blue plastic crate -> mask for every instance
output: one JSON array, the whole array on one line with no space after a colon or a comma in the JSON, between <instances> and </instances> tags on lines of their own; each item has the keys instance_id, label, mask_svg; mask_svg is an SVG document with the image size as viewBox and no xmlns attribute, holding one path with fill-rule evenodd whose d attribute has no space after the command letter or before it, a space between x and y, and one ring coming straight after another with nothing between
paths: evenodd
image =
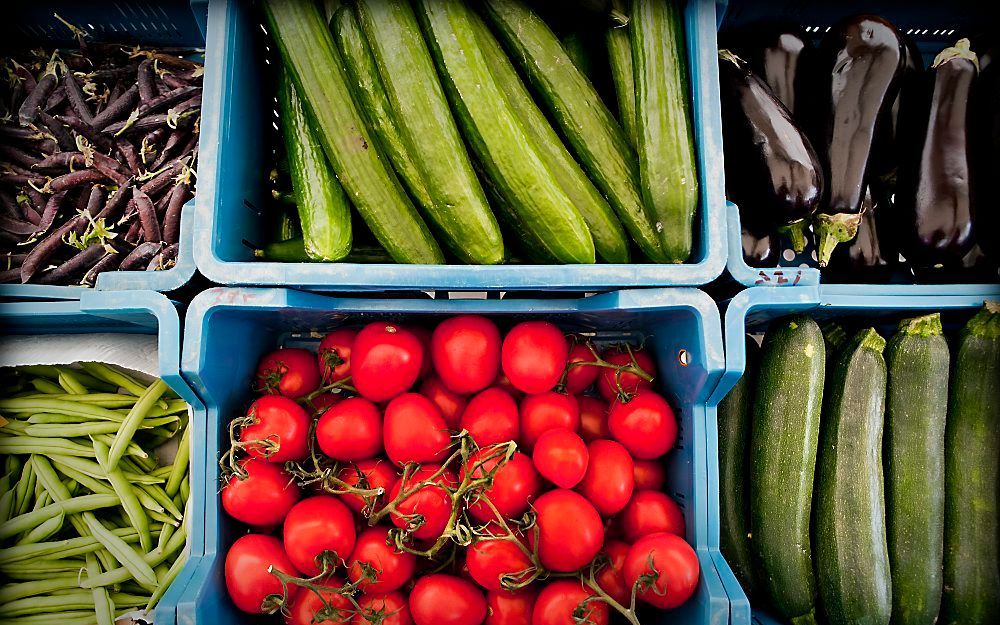
<instances>
[{"instance_id":1,"label":"blue plastic crate","mask_svg":"<svg viewBox=\"0 0 1000 625\"><path fill-rule=\"evenodd\" d=\"M340 299L312 293L280 289L213 289L203 292L193 300L187 314L182 372L203 399L208 419L205 494L206 557L178 605L178 621L185 624L228 625L246 620L227 599L222 572L226 549L241 531L241 526L220 512L217 461L221 447L227 443L227 423L249 403L251 379L260 356L285 342L317 342L321 333L342 325L381 319L404 321L411 319L434 320L458 313L476 313L511 322L532 318L546 318L569 330L595 332L607 340L643 340L657 358L663 389L679 412L680 436L677 448L668 457L669 491L683 507L688 535L697 550L703 573L695 596L684 607L664 615L655 622L725 625L729 618L729 601L708 552L708 498L705 456L705 402L722 372L723 362L719 315L713 301L694 289L625 291L572 300L466 300Z\"/></svg>"},{"instance_id":2,"label":"blue plastic crate","mask_svg":"<svg viewBox=\"0 0 1000 625\"><path fill-rule=\"evenodd\" d=\"M0 38L7 48L33 47L74 46L75 42L70 30L55 18L54 14L87 30L96 41L154 46L181 46L204 47L208 0L133 0L129 2L74 2L70 0L51 0L39 1L18 0L8 6L13 12L13 19L0 22ZM195 199L191 199L182 208L180 244L176 266L164 271L117 271L100 274L96 283L96 290L149 290L161 292L173 291L187 284L195 274L196 268L192 246ZM0 284L0 299L62 300L79 298L90 289L84 287L29 284Z\"/></svg>"},{"instance_id":3,"label":"blue plastic crate","mask_svg":"<svg viewBox=\"0 0 1000 625\"><path fill-rule=\"evenodd\" d=\"M204 410L200 400L180 372L181 324L176 306L162 294L149 291L133 291L126 293L88 291L82 294L79 300L65 301L0 303L0 327L5 335L26 334L30 335L110 333L155 334L158 338L159 375L179 396L191 405L193 415L190 427L197 433L204 430ZM205 535L203 523L196 521L204 516L204 499L193 494L203 492L205 475L202 469L206 458L204 436L191 436L191 455L189 477L192 496L188 542L188 562L155 608L153 616L157 625L173 625L176 621L177 602L197 567L204 552Z\"/></svg>"},{"instance_id":4,"label":"blue plastic crate","mask_svg":"<svg viewBox=\"0 0 1000 625\"><path fill-rule=\"evenodd\" d=\"M988 300L1000 300L1000 285L980 285L979 290L956 295L927 294L909 295L891 295L847 294L827 286L803 286L779 289L754 288L742 291L729 301L726 309L724 329L726 352L726 370L708 401L707 411L710 551L730 598L732 609L730 623L734 625L749 625L752 620L760 625L777 625L781 622L752 609L748 599L719 550L719 482L717 408L720 402L743 375L745 367L745 334L763 332L771 320L792 313L806 313L817 319L851 318L873 325L888 339L901 319L940 311L947 327L956 326L968 319Z\"/></svg>"},{"instance_id":5,"label":"blue plastic crate","mask_svg":"<svg viewBox=\"0 0 1000 625\"><path fill-rule=\"evenodd\" d=\"M424 290L543 289L590 291L639 286L698 286L716 279L724 269L726 253L721 155L721 132L716 53L716 13L714 0L689 0L685 16L701 199L693 263L681 265L629 264L570 265L444 266L380 264L255 262L246 241L259 244L272 238L256 208L265 206L268 192L267 173L272 166L265 135L272 122L272 95L262 83L257 11L247 3L228 1L212 2L209 7L210 56L224 58L226 63L206 68L203 137L195 236L197 265L202 274L217 283L231 285L284 286L332 291L420 289Z\"/></svg>"}]
</instances>

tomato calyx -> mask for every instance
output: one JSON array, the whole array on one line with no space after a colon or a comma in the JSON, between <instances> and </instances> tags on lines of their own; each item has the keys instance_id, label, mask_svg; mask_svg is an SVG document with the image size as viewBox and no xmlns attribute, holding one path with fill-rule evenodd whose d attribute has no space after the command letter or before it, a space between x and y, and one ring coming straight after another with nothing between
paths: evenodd
<instances>
[{"instance_id":1,"label":"tomato calyx","mask_svg":"<svg viewBox=\"0 0 1000 625\"><path fill-rule=\"evenodd\" d=\"M311 408L313 400L323 394L335 391L340 391L356 393L356 389L351 384L351 375L326 385L322 385L314 391L296 400L298 403Z\"/></svg>"},{"instance_id":2,"label":"tomato calyx","mask_svg":"<svg viewBox=\"0 0 1000 625\"><path fill-rule=\"evenodd\" d=\"M616 394L619 400L624 403L629 401L635 394L625 390L621 382L622 375L627 373L634 375L647 382L651 382L655 378L640 366L633 353L632 346L627 343L623 344L623 348L629 356L630 364L621 365L610 362L601 357L596 347L591 340L587 339L583 342L593 356L593 360L587 361L577 361L568 363L567 368L557 387L561 389L565 387L568 372L570 368L588 366L611 369L615 371L615 382Z\"/></svg>"},{"instance_id":3,"label":"tomato calyx","mask_svg":"<svg viewBox=\"0 0 1000 625\"><path fill-rule=\"evenodd\" d=\"M326 456L321 456L316 453L315 432L318 423L314 420L310 427L308 468L304 463L293 461L285 463L285 471L295 479L300 486L306 486L318 483L325 493L332 495L341 495L352 494L361 498L364 502L363 514L367 516L375 507L379 498L385 494L385 489L381 487L372 487L366 474L356 467L359 480L357 484L351 484L338 477L341 468L340 463L329 460Z\"/></svg>"},{"instance_id":4,"label":"tomato calyx","mask_svg":"<svg viewBox=\"0 0 1000 625\"><path fill-rule=\"evenodd\" d=\"M258 377L260 384L259 386L255 384L252 388L253 392L265 394L279 394L279 385L284 376L289 372L289 366L282 361L277 361L274 366Z\"/></svg>"},{"instance_id":5,"label":"tomato calyx","mask_svg":"<svg viewBox=\"0 0 1000 625\"><path fill-rule=\"evenodd\" d=\"M667 593L667 587L661 588L657 585L660 576L660 572L655 565L652 551L647 556L647 571L637 578L633 592L645 592L650 590L658 596L665 596Z\"/></svg>"},{"instance_id":6,"label":"tomato calyx","mask_svg":"<svg viewBox=\"0 0 1000 625\"><path fill-rule=\"evenodd\" d=\"M260 422L256 415L256 408L252 406L245 416L234 418L229 425L229 431L231 443L229 448L222 455L219 462L223 473L223 478L228 481L233 475L242 480L247 478L249 474L238 462L236 457L238 450L252 448L259 452L265 459L272 456L280 450L280 439L276 436L269 436L264 438L245 441L241 440L240 434L243 429L256 424Z\"/></svg>"}]
</instances>

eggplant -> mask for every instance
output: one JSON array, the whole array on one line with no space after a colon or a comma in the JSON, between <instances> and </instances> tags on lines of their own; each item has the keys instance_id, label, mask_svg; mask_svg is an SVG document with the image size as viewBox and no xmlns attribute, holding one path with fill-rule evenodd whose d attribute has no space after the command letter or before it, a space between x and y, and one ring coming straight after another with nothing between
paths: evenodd
<instances>
[{"instance_id":1,"label":"eggplant","mask_svg":"<svg viewBox=\"0 0 1000 625\"><path fill-rule=\"evenodd\" d=\"M810 123L813 139L823 164L826 184L823 200L814 218L819 266L827 266L837 245L854 239L860 223L867 169L878 122L884 120L897 95L903 54L903 43L897 29L882 17L862 15L846 19L834 26L821 43L817 55L816 85L810 90L815 98L815 115Z\"/></svg>"},{"instance_id":2,"label":"eggplant","mask_svg":"<svg viewBox=\"0 0 1000 625\"><path fill-rule=\"evenodd\" d=\"M978 192L976 197L981 200L974 205L974 233L983 252L996 264L1000 263L1000 208L995 199L996 183L1000 178L1000 63L991 63L980 72L976 87L976 98L977 108L975 117L977 144L977 177L975 181ZM993 197L993 201L986 200Z\"/></svg>"},{"instance_id":3,"label":"eggplant","mask_svg":"<svg viewBox=\"0 0 1000 625\"><path fill-rule=\"evenodd\" d=\"M870 186L866 191L862 206L861 219L856 237L851 241L838 247L833 256L830 265L823 270L824 277L829 276L837 281L878 283L887 280L898 265L898 250L893 245L894 238L884 236L886 232L896 226L883 217L883 211L885 207L880 199L873 195Z\"/></svg>"},{"instance_id":4,"label":"eggplant","mask_svg":"<svg viewBox=\"0 0 1000 625\"><path fill-rule=\"evenodd\" d=\"M923 99L924 81L924 66L921 53L912 39L901 34L903 44L898 93L890 108L885 112L886 118L879 120L877 127L877 135L873 141L869 182L878 188L877 195L889 199L895 192L900 156L907 148L907 143L900 129L906 126L906 115L919 110Z\"/></svg>"},{"instance_id":5,"label":"eggplant","mask_svg":"<svg viewBox=\"0 0 1000 625\"><path fill-rule=\"evenodd\" d=\"M813 61L814 48L811 41L800 26L793 24L776 23L772 24L756 25L743 35L739 51L750 64L752 70L767 83L775 95L789 111L793 117L797 117L796 102L797 96L804 93L803 79L810 73L809 67Z\"/></svg>"},{"instance_id":6,"label":"eggplant","mask_svg":"<svg viewBox=\"0 0 1000 625\"><path fill-rule=\"evenodd\" d=\"M743 226L742 231L742 246L744 262L751 267L760 268L770 268L777 267L780 261L780 253L781 249L776 235L769 233L759 236L752 233Z\"/></svg>"},{"instance_id":7,"label":"eggplant","mask_svg":"<svg viewBox=\"0 0 1000 625\"><path fill-rule=\"evenodd\" d=\"M720 50L719 58L724 141L726 148L725 164L727 197L740 207L742 226L759 240L778 230L786 231L796 251L805 249L808 219L814 212L823 194L823 176L817 155L809 140L796 126L789 111L777 98L765 82L751 71L745 62L727 50Z\"/></svg>"}]
</instances>

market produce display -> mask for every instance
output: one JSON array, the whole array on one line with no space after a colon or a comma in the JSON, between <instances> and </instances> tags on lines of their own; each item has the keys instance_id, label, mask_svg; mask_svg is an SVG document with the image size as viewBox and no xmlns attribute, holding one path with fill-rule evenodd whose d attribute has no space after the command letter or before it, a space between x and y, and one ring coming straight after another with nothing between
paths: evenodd
<instances>
[{"instance_id":1,"label":"market produce display","mask_svg":"<svg viewBox=\"0 0 1000 625\"><path fill-rule=\"evenodd\" d=\"M5 581L0 587L0 615L11 622L110 625L123 613L151 612L185 564L190 518L188 468L190 453L189 406L157 378L147 385L121 369L99 363L82 363L82 368L46 365L26 366L0 370L3 391L0 407L0 455L4 460L4 475L0 479L0 570Z\"/></svg>"},{"instance_id":2,"label":"market produce display","mask_svg":"<svg viewBox=\"0 0 1000 625\"><path fill-rule=\"evenodd\" d=\"M1000 586L997 485L1000 474L1000 440L996 429L1000 413L1000 305L990 301L956 333L951 354L939 313L903 320L888 341L870 326L850 336L836 322L818 323L805 315L773 320L757 353L757 342L748 337L748 367L741 381L719 406L721 519L721 549L753 602L794 623L987 623L1000 611Z\"/></svg>"},{"instance_id":3,"label":"market produce display","mask_svg":"<svg viewBox=\"0 0 1000 625\"><path fill-rule=\"evenodd\" d=\"M203 65L193 60L202 53L194 49L151 48L90 41L90 34L74 25L66 24L79 40L78 49L36 49L3 59L7 77L0 90L0 249L4 261L0 282L93 286L101 272L169 269L175 264L178 252L181 208L194 194L201 102Z\"/></svg>"},{"instance_id":4,"label":"market produce display","mask_svg":"<svg viewBox=\"0 0 1000 625\"><path fill-rule=\"evenodd\" d=\"M287 623L360 623L437 624L609 622L612 613L635 625L642 605L671 609L686 603L700 582L699 558L684 538L686 526L681 506L664 492L664 458L678 436L676 417L668 401L653 389L657 367L646 350L625 344L596 344L545 321L525 321L501 330L492 319L464 314L443 320L433 328L379 321L329 332L314 352L300 347L280 347L260 360L253 385L257 398L230 424L231 446L223 456L222 508L246 528L226 552L225 577L229 597L240 610L253 614L282 612Z\"/></svg>"}]
</instances>

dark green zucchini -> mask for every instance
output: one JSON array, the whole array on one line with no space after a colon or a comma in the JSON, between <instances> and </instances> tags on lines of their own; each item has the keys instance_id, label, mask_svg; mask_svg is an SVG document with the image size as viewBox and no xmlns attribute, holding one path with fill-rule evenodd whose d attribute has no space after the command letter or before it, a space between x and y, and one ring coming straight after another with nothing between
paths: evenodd
<instances>
[{"instance_id":1,"label":"dark green zucchini","mask_svg":"<svg viewBox=\"0 0 1000 625\"><path fill-rule=\"evenodd\" d=\"M611 0L612 11L611 22L606 34L607 53L618 106L618 119L627 138L634 150L637 145L636 112L635 86L633 73L632 54L628 23L629 19L626 0Z\"/></svg>"}]
</instances>

